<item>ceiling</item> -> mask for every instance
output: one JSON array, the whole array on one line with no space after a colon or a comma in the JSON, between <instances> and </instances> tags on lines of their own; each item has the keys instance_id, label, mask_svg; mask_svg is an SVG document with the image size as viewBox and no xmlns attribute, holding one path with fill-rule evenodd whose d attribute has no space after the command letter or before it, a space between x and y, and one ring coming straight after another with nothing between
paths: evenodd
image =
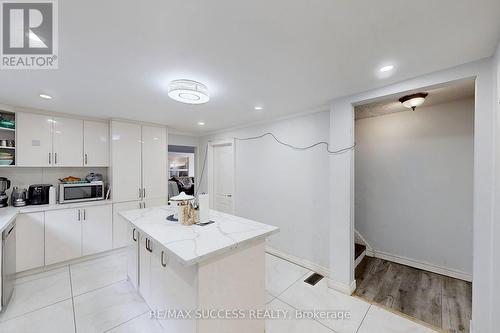
<instances>
[{"instance_id":1,"label":"ceiling","mask_svg":"<svg viewBox=\"0 0 500 333\"><path fill-rule=\"evenodd\" d=\"M133 1L113 0L59 1L59 70L0 70L0 103L25 107L104 118L125 118L166 124L179 131L199 133L252 123L324 107L333 98L367 90L456 65L491 56L500 37L500 0L431 0L413 1L387 0L369 1L313 0L303 1L165 0ZM170 81L179 78L193 79L207 84L212 99L205 105L185 105L168 99L166 88ZM381 78L377 69L390 62L396 69ZM53 100L44 100L38 97L41 92L53 95ZM265 110L255 111L255 105L262 105ZM207 124L202 127L198 126L199 120Z\"/></svg>"},{"instance_id":2,"label":"ceiling","mask_svg":"<svg viewBox=\"0 0 500 333\"><path fill-rule=\"evenodd\" d=\"M430 89L423 89L415 91L407 92L385 98L376 102L360 105L355 107L355 120L366 118L375 117L397 112L411 112L411 110L405 107L399 102L399 98L405 95L420 92L424 92L428 93L424 103L421 107L425 107L469 98L474 98L475 94L475 79L467 79L458 81Z\"/></svg>"}]
</instances>

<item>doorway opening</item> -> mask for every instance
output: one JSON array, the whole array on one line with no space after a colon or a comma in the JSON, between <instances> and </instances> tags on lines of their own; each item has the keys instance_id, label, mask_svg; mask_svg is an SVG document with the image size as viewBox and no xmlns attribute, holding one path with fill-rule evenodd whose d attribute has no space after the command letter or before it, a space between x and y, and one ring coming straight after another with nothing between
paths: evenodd
<instances>
[{"instance_id":1,"label":"doorway opening","mask_svg":"<svg viewBox=\"0 0 500 333\"><path fill-rule=\"evenodd\" d=\"M406 92L355 106L355 138L356 142L355 161L355 295L438 328L454 332L469 332L472 309L473 205L474 127L474 111L475 79L467 79L417 91ZM399 100L402 96L422 91L428 94L424 103L415 109L405 108Z\"/></svg>"},{"instance_id":2,"label":"doorway opening","mask_svg":"<svg viewBox=\"0 0 500 333\"><path fill-rule=\"evenodd\" d=\"M175 145L168 145L168 172L169 176L168 187L168 198L178 195L180 192L184 192L189 195L194 195L195 191L195 177L196 167L195 163L196 159L196 147Z\"/></svg>"}]
</instances>

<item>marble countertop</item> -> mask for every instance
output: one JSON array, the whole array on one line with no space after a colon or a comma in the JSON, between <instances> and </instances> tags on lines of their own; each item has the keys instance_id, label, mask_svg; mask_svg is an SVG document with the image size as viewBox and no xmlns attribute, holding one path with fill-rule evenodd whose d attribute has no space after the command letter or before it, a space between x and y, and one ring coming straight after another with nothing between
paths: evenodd
<instances>
[{"instance_id":1,"label":"marble countertop","mask_svg":"<svg viewBox=\"0 0 500 333\"><path fill-rule=\"evenodd\" d=\"M137 229L145 234L155 242L159 244L176 257L185 265L192 265L229 251L254 240L265 238L275 233L279 232L279 228L243 218L211 210L210 217L215 223L204 226L184 226L177 222L168 221L166 217L174 213L168 205L146 209L140 209L121 212L119 213Z\"/></svg>"},{"instance_id":2,"label":"marble countertop","mask_svg":"<svg viewBox=\"0 0 500 333\"><path fill-rule=\"evenodd\" d=\"M100 200L98 201L94 201L75 203L62 204L48 205L38 205L19 207L13 207L11 206L0 208L0 233L16 218L18 214L40 212L55 210L76 208L101 205L112 204L112 200Z\"/></svg>"}]
</instances>

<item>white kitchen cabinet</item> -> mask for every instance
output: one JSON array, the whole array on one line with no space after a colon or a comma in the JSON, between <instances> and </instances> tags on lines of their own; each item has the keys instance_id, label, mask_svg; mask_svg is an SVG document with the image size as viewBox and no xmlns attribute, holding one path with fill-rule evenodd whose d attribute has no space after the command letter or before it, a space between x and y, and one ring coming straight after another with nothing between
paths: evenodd
<instances>
[{"instance_id":1,"label":"white kitchen cabinet","mask_svg":"<svg viewBox=\"0 0 500 333\"><path fill-rule=\"evenodd\" d=\"M16 130L17 134L16 165L20 166L41 167L51 166L53 162L52 147L52 124L53 120L51 116L20 112L16 114Z\"/></svg>"},{"instance_id":2,"label":"white kitchen cabinet","mask_svg":"<svg viewBox=\"0 0 500 333\"><path fill-rule=\"evenodd\" d=\"M153 246L151 241L144 235L140 233L139 242L139 290L147 304L151 306L151 262L152 254L150 248L154 247Z\"/></svg>"},{"instance_id":3,"label":"white kitchen cabinet","mask_svg":"<svg viewBox=\"0 0 500 333\"><path fill-rule=\"evenodd\" d=\"M21 214L16 218L16 273L34 268L44 266L44 237L45 219L44 212L35 212L37 213Z\"/></svg>"},{"instance_id":4,"label":"white kitchen cabinet","mask_svg":"<svg viewBox=\"0 0 500 333\"><path fill-rule=\"evenodd\" d=\"M109 164L109 126L107 122L91 121L84 120L83 128L84 148L83 165L91 167L107 167Z\"/></svg>"},{"instance_id":5,"label":"white kitchen cabinet","mask_svg":"<svg viewBox=\"0 0 500 333\"><path fill-rule=\"evenodd\" d=\"M78 119L55 117L53 119L53 153L54 155L53 166L62 167L78 167L83 165L83 121Z\"/></svg>"},{"instance_id":6,"label":"white kitchen cabinet","mask_svg":"<svg viewBox=\"0 0 500 333\"><path fill-rule=\"evenodd\" d=\"M112 249L112 205L100 205L98 206L84 207L80 208L82 237L82 255L84 256L106 251Z\"/></svg>"},{"instance_id":7,"label":"white kitchen cabinet","mask_svg":"<svg viewBox=\"0 0 500 333\"><path fill-rule=\"evenodd\" d=\"M80 257L82 252L81 211L78 209L65 209L45 212L45 264L48 265Z\"/></svg>"},{"instance_id":8,"label":"white kitchen cabinet","mask_svg":"<svg viewBox=\"0 0 500 333\"><path fill-rule=\"evenodd\" d=\"M127 248L127 275L129 280L137 290L139 283L138 279L139 275L138 276L139 262L139 238L140 236L138 231L129 224L128 230L129 230L128 235L132 241L132 245Z\"/></svg>"},{"instance_id":9,"label":"white kitchen cabinet","mask_svg":"<svg viewBox=\"0 0 500 333\"><path fill-rule=\"evenodd\" d=\"M129 232L130 230L130 223L128 222L122 217L119 214L120 211L124 211L138 209L142 208L142 203L139 201L131 201L133 202L113 203L113 248L119 248L132 245L133 243Z\"/></svg>"},{"instance_id":10,"label":"white kitchen cabinet","mask_svg":"<svg viewBox=\"0 0 500 333\"><path fill-rule=\"evenodd\" d=\"M139 200L142 198L141 172L141 125L133 123L113 121L111 123L111 133L112 183L112 194L114 202L121 202Z\"/></svg>"},{"instance_id":11,"label":"white kitchen cabinet","mask_svg":"<svg viewBox=\"0 0 500 333\"><path fill-rule=\"evenodd\" d=\"M157 198L144 200L142 204L142 208L150 208L154 207L167 205L168 199L165 197L162 198Z\"/></svg>"},{"instance_id":12,"label":"white kitchen cabinet","mask_svg":"<svg viewBox=\"0 0 500 333\"><path fill-rule=\"evenodd\" d=\"M142 125L142 177L143 199L156 198L162 198L167 197L167 155L168 151L167 140L167 130L163 127L146 126Z\"/></svg>"}]
</instances>

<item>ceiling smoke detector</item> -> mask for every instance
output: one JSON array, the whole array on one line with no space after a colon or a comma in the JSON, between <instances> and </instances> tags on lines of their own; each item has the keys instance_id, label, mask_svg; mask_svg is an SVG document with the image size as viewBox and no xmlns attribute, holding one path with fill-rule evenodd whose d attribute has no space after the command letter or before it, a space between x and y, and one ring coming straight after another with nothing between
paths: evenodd
<instances>
[{"instance_id":1,"label":"ceiling smoke detector","mask_svg":"<svg viewBox=\"0 0 500 333\"><path fill-rule=\"evenodd\" d=\"M428 95L428 93L422 92L424 93L419 93L408 95L405 96L399 99L399 103L400 101L406 108L410 108L413 110L424 103L425 99Z\"/></svg>"},{"instance_id":2,"label":"ceiling smoke detector","mask_svg":"<svg viewBox=\"0 0 500 333\"><path fill-rule=\"evenodd\" d=\"M174 100L182 103L191 104L202 104L208 102L209 100L208 88L203 84L192 80L181 79L170 82L168 92L168 96Z\"/></svg>"}]
</instances>

